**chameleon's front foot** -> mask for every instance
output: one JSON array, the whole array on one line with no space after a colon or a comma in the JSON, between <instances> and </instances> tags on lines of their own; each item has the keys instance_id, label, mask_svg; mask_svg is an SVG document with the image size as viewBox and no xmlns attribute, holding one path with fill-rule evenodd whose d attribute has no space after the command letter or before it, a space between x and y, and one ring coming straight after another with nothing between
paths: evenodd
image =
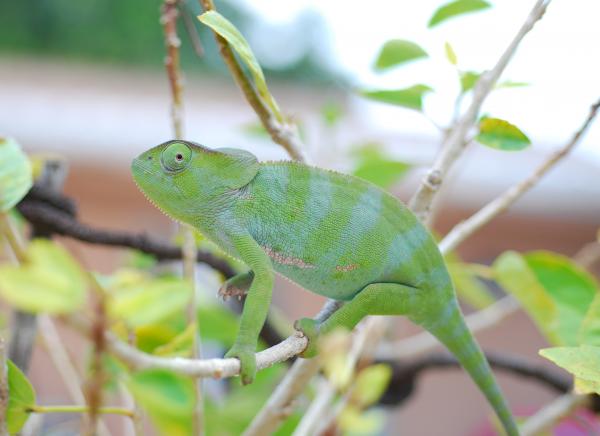
<instances>
[{"instance_id":1,"label":"chameleon's front foot","mask_svg":"<svg viewBox=\"0 0 600 436\"><path fill-rule=\"evenodd\" d=\"M224 282L219 289L217 295L225 301L230 297L238 297L240 299L246 295L252 282L254 276L252 272L248 272L241 274L235 275Z\"/></svg>"},{"instance_id":2,"label":"chameleon's front foot","mask_svg":"<svg viewBox=\"0 0 600 436\"><path fill-rule=\"evenodd\" d=\"M249 384L253 382L257 371L256 364L255 350L253 347L241 346L236 344L226 353L225 358L237 358L240 362L240 376L242 384L245 385Z\"/></svg>"},{"instance_id":3,"label":"chameleon's front foot","mask_svg":"<svg viewBox=\"0 0 600 436\"><path fill-rule=\"evenodd\" d=\"M294 322L294 328L302 333L308 340L308 344L306 348L300 355L304 358L311 358L316 356L318 351L317 343L319 334L319 326L318 322L311 318L303 318Z\"/></svg>"}]
</instances>

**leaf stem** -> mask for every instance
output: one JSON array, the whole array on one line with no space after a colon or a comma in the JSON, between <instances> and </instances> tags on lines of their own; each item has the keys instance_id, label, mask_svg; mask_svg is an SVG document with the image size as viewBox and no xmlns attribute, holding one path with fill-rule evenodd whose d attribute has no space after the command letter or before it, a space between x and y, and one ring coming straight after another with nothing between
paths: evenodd
<instances>
[{"instance_id":1,"label":"leaf stem","mask_svg":"<svg viewBox=\"0 0 600 436\"><path fill-rule=\"evenodd\" d=\"M28 412L33 413L88 413L90 409L87 405L57 405L49 406L33 405L27 409ZM134 417L134 411L123 407L100 407L95 411L99 414L115 414L125 416L132 418Z\"/></svg>"},{"instance_id":2,"label":"leaf stem","mask_svg":"<svg viewBox=\"0 0 600 436\"><path fill-rule=\"evenodd\" d=\"M20 238L18 233L14 226L10 217L7 213L2 212L0 215L0 231L5 237L15 256L19 263L23 263L27 261L27 257L25 248L23 243Z\"/></svg>"}]
</instances>

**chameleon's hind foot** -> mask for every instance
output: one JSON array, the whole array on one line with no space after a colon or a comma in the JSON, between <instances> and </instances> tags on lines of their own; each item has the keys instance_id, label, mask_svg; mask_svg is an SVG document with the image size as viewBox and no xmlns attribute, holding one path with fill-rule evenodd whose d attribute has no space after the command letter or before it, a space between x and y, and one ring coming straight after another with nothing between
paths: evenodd
<instances>
[{"instance_id":1,"label":"chameleon's hind foot","mask_svg":"<svg viewBox=\"0 0 600 436\"><path fill-rule=\"evenodd\" d=\"M218 291L217 296L221 298L225 301L230 297L236 297L240 299L247 294L251 284L254 276L252 272L246 272L248 273L239 274L225 281L221 286Z\"/></svg>"},{"instance_id":2,"label":"chameleon's hind foot","mask_svg":"<svg viewBox=\"0 0 600 436\"><path fill-rule=\"evenodd\" d=\"M303 318L294 322L294 328L302 333L308 339L308 343L307 347L300 355L301 357L306 358L310 358L315 357L318 351L317 345L319 333L319 326L318 322L311 318Z\"/></svg>"}]
</instances>

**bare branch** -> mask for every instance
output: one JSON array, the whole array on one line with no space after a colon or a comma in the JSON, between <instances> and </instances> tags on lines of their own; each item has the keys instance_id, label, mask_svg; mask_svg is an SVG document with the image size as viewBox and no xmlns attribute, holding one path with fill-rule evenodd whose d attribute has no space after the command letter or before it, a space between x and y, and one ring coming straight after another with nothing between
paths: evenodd
<instances>
[{"instance_id":1,"label":"bare branch","mask_svg":"<svg viewBox=\"0 0 600 436\"><path fill-rule=\"evenodd\" d=\"M284 120L278 120L259 96L249 79L244 73L234 54L232 49L224 38L215 33L215 37L219 50L224 61L231 73L235 81L243 93L247 101L256 113L265 129L267 130L274 142L282 146L291 158L295 160L305 162L306 158L303 151L304 147L298 133L296 126ZM213 0L200 0L201 6L207 11L212 10L216 10Z\"/></svg>"},{"instance_id":2,"label":"bare branch","mask_svg":"<svg viewBox=\"0 0 600 436\"><path fill-rule=\"evenodd\" d=\"M466 239L498 215L505 211L528 191L539 182L539 180L575 147L596 116L600 107L600 100L590 107L590 111L584 122L567 143L555 152L532 173L529 177L510 188L501 195L493 200L469 218L455 226L444 238L439 245L440 250L445 253L449 252L455 248Z\"/></svg>"},{"instance_id":3,"label":"bare branch","mask_svg":"<svg viewBox=\"0 0 600 436\"><path fill-rule=\"evenodd\" d=\"M532 436L541 434L546 430L550 429L553 424L562 418L570 414L579 407L584 405L589 402L590 397L586 395L581 395L570 393L560 397L551 403L547 405L526 421L521 427L521 432L522 436Z\"/></svg>"},{"instance_id":4,"label":"bare branch","mask_svg":"<svg viewBox=\"0 0 600 436\"><path fill-rule=\"evenodd\" d=\"M476 121L482 105L514 54L525 36L541 18L551 0L538 0L518 32L495 65L490 71L484 73L479 79L473 91L473 97L470 105L446 138L440 152L433 165L424 178L422 183L410 202L410 207L423 223L428 221L432 205L436 195L448 171L463 151L466 145L466 136Z\"/></svg>"}]
</instances>

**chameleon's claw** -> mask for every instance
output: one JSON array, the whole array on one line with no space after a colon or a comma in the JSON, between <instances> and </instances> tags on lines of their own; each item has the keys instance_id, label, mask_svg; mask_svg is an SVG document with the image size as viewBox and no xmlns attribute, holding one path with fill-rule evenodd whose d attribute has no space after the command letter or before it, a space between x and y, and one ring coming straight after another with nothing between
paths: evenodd
<instances>
[{"instance_id":1,"label":"chameleon's claw","mask_svg":"<svg viewBox=\"0 0 600 436\"><path fill-rule=\"evenodd\" d=\"M217 295L225 301L230 297L237 297L241 301L242 297L246 295L250 286L253 276L247 273L245 274L237 275L225 281L221 286L218 291Z\"/></svg>"},{"instance_id":2,"label":"chameleon's claw","mask_svg":"<svg viewBox=\"0 0 600 436\"><path fill-rule=\"evenodd\" d=\"M319 332L319 326L318 322L311 318L303 318L294 322L294 329L301 332L308 340L308 344L306 348L300 355L301 357L306 358L310 358L315 357L318 351L317 345Z\"/></svg>"},{"instance_id":3,"label":"chameleon's claw","mask_svg":"<svg viewBox=\"0 0 600 436\"><path fill-rule=\"evenodd\" d=\"M225 355L226 358L237 358L240 362L240 374L241 382L244 386L253 382L256 374L256 363L255 350L249 347L234 345Z\"/></svg>"}]
</instances>

